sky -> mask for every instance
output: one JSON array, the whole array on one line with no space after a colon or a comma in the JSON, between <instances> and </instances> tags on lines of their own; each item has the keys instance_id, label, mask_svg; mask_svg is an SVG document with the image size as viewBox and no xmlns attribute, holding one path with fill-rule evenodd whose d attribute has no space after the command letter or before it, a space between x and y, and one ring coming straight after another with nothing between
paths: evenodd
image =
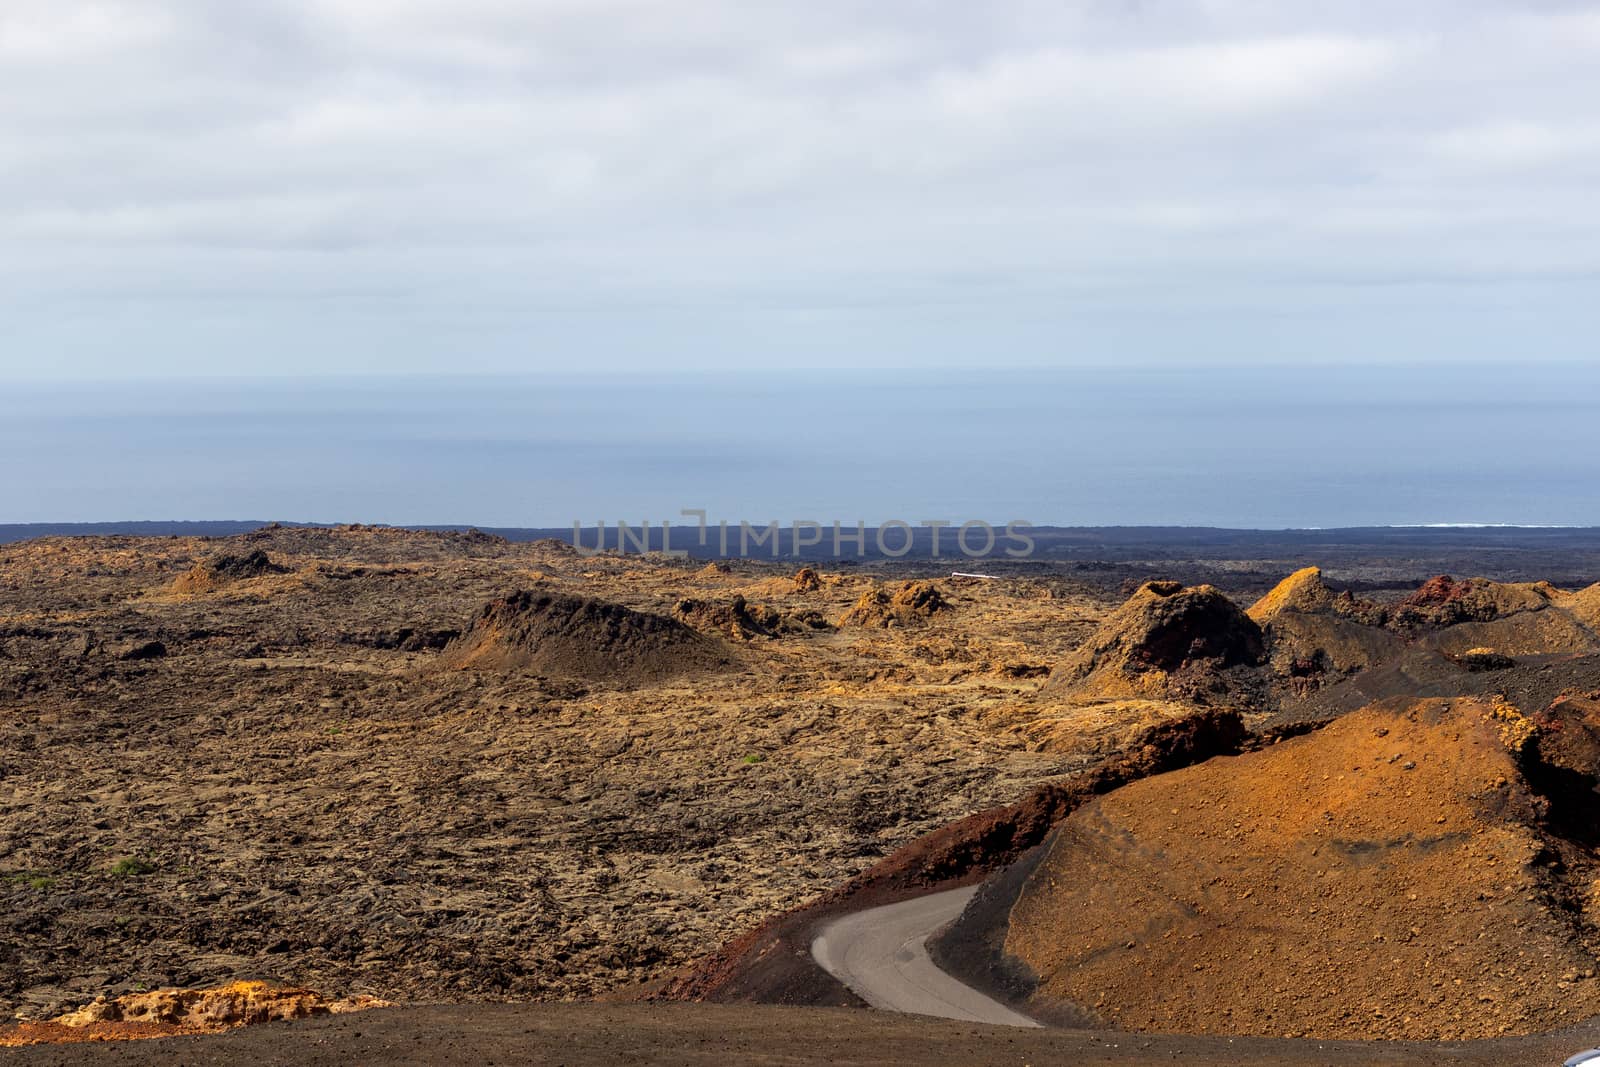
<instances>
[{"instance_id":1,"label":"sky","mask_svg":"<svg viewBox=\"0 0 1600 1067\"><path fill-rule=\"evenodd\" d=\"M578 373L1212 363L1298 364L1590 359L1599 332L1600 4L1463 0L1361 2L1268 0L996 0L990 3L800 0L7 0L0 4L0 381L294 375Z\"/></svg>"}]
</instances>

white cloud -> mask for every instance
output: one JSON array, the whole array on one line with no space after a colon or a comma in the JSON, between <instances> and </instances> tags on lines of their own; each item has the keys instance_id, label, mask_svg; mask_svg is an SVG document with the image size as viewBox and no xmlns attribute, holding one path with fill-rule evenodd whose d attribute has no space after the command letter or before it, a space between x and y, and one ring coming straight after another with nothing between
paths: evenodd
<instances>
[{"instance_id":1,"label":"white cloud","mask_svg":"<svg viewBox=\"0 0 1600 1067\"><path fill-rule=\"evenodd\" d=\"M883 331L882 359L919 359L905 341L935 304L982 324L1053 321L1064 311L1125 322L1130 344L1159 355L1182 340L1151 333L1165 308L1206 303L1292 314L1291 279L1438 286L1440 278L1493 278L1496 248L1516 278L1600 269L1588 196L1600 150L1589 106L1599 93L1592 8L1497 0L1291 5L1255 0L987 4L684 0L6 0L0 21L0 314L39 345L54 335L43 306L147 303L145 343L179 370L202 357L162 338L187 336L188 320L252 323L289 368L339 366L317 338L333 292L389 293L425 326L394 334L391 305L356 300L338 310L347 332L389 339L395 358L425 365L453 330L496 339L450 364L494 368L559 314L567 344L606 346L611 320L673 307L689 358L712 364L740 362L761 321L822 331L834 306L854 324L839 344ZM67 348L86 374L115 361L125 338L96 343L78 331ZM1060 358L1046 326L1015 360ZM0 375L31 358L0 344Z\"/></svg>"},{"instance_id":2,"label":"white cloud","mask_svg":"<svg viewBox=\"0 0 1600 1067\"><path fill-rule=\"evenodd\" d=\"M1052 116L1064 132L1113 133L1135 127L1145 132L1292 112L1368 81L1382 72L1395 50L1381 42L1332 37L1293 37L1113 51L1056 49L1004 54L975 70L939 75L931 85L933 99L944 112L958 120L1010 124L1031 113Z\"/></svg>"},{"instance_id":3,"label":"white cloud","mask_svg":"<svg viewBox=\"0 0 1600 1067\"><path fill-rule=\"evenodd\" d=\"M100 61L131 49L148 48L159 45L172 30L172 21L168 13L159 9L141 10L138 6L111 2L60 3L47 0L8 0L0 9L0 62L38 67L56 64Z\"/></svg>"},{"instance_id":4,"label":"white cloud","mask_svg":"<svg viewBox=\"0 0 1600 1067\"><path fill-rule=\"evenodd\" d=\"M1600 151L1600 124L1558 124L1545 122L1508 120L1483 123L1444 131L1428 142L1432 151L1444 160L1476 168L1505 169L1536 169L1580 159L1594 159Z\"/></svg>"}]
</instances>

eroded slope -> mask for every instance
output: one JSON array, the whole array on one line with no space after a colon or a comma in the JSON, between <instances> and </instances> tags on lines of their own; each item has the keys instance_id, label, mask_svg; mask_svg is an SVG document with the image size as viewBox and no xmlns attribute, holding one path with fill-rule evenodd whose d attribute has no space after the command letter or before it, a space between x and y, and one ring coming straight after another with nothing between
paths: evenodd
<instances>
[{"instance_id":1,"label":"eroded slope","mask_svg":"<svg viewBox=\"0 0 1600 1067\"><path fill-rule=\"evenodd\" d=\"M1593 707L1566 701L1535 723L1508 706L1484 699L1398 702L1353 713L1310 735L1129 785L1086 806L1065 819L1004 912L1004 950L1035 983L1030 1002L1046 1011L1067 1006L1086 1009L1109 1025L1150 1031L1339 1037L1469 1038L1546 1030L1600 1013L1589 842L1575 829L1596 819ZM1558 763L1567 788L1550 787Z\"/></svg>"}]
</instances>

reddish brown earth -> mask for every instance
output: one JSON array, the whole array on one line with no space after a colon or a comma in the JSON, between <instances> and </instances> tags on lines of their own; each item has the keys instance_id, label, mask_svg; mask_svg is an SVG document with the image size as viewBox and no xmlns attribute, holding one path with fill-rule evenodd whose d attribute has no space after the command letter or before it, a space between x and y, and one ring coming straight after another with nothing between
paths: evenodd
<instances>
[{"instance_id":1,"label":"reddish brown earth","mask_svg":"<svg viewBox=\"0 0 1600 1067\"><path fill-rule=\"evenodd\" d=\"M1600 1014L1595 840L1600 719L1588 701L1565 701L1535 722L1504 703L1462 699L1394 703L1351 714L1314 733L1129 785L1080 808L1062 822L994 918L1004 926L1004 954L1029 978L1029 1004L1086 1008L1101 1024L1142 1031L1300 1036L1462 1039L1546 1031ZM1582 780L1560 793L1552 789L1562 774Z\"/></svg>"}]
</instances>

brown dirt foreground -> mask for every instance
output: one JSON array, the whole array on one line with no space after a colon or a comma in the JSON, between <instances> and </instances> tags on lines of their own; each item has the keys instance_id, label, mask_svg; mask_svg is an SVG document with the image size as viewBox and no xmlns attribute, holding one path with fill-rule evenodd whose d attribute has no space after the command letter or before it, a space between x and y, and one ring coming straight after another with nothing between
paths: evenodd
<instances>
[{"instance_id":1,"label":"brown dirt foreground","mask_svg":"<svg viewBox=\"0 0 1600 1067\"><path fill-rule=\"evenodd\" d=\"M294 1064L309 1067L377 1063L392 1067L445 1064L543 1064L579 1067L633 1063L703 1067L726 1065L848 1064L857 1067L897 1064L969 1065L975 1067L1057 1064L1079 1067L1163 1063L1202 1067L1465 1067L1558 1064L1574 1052L1600 1043L1600 1025L1589 1025L1558 1035L1461 1045L1385 1044L1023 1030L860 1010L717 1005L604 1006L572 1004L531 1005L429 1005L252 1027L219 1036L130 1043L33 1047L7 1052L6 1062L39 1067L115 1064L125 1067L205 1067L240 1064Z\"/></svg>"}]
</instances>

